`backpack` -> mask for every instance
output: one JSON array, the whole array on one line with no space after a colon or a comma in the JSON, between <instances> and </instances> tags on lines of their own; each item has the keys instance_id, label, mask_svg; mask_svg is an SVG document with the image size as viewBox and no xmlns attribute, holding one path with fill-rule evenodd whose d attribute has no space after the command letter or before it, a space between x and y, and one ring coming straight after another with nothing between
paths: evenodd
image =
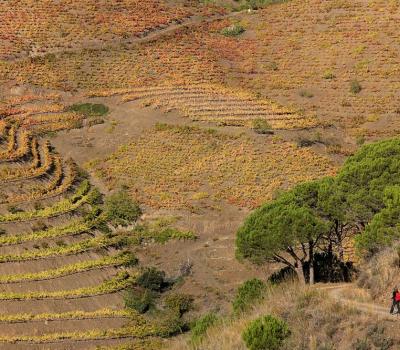
<instances>
[{"instance_id":1,"label":"backpack","mask_svg":"<svg viewBox=\"0 0 400 350\"><path fill-rule=\"evenodd\" d=\"M400 292L396 292L395 296L395 300L396 302L400 302Z\"/></svg>"}]
</instances>

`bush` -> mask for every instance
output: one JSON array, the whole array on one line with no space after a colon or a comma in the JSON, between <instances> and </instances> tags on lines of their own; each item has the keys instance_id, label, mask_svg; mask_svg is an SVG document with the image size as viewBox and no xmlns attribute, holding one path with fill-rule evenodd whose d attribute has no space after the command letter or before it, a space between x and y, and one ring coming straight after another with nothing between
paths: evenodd
<instances>
[{"instance_id":1,"label":"bush","mask_svg":"<svg viewBox=\"0 0 400 350\"><path fill-rule=\"evenodd\" d=\"M138 278L137 280L137 284L142 287L149 290L154 291L160 292L163 288L165 284L165 273L164 271L160 271L153 267L149 267L151 268L146 268Z\"/></svg>"},{"instance_id":2,"label":"bush","mask_svg":"<svg viewBox=\"0 0 400 350\"><path fill-rule=\"evenodd\" d=\"M331 71L333 70L326 70L323 75L323 78L327 80L331 80L335 78L335 76L333 72Z\"/></svg>"},{"instance_id":3,"label":"bush","mask_svg":"<svg viewBox=\"0 0 400 350\"><path fill-rule=\"evenodd\" d=\"M13 205L11 205L7 207L7 209L10 213L14 214L18 213L23 212L23 210Z\"/></svg>"},{"instance_id":4,"label":"bush","mask_svg":"<svg viewBox=\"0 0 400 350\"><path fill-rule=\"evenodd\" d=\"M249 350L281 350L284 340L290 336L290 331L285 321L282 320L271 315L267 315L259 318L251 322L242 334L242 337L246 345Z\"/></svg>"},{"instance_id":5,"label":"bush","mask_svg":"<svg viewBox=\"0 0 400 350\"><path fill-rule=\"evenodd\" d=\"M300 96L303 97L310 98L314 97L314 94L312 92L305 90L301 90L299 93Z\"/></svg>"},{"instance_id":6,"label":"bush","mask_svg":"<svg viewBox=\"0 0 400 350\"><path fill-rule=\"evenodd\" d=\"M356 94L360 93L362 89L362 88L360 84L357 80L353 80L352 82L351 80L350 89L351 93Z\"/></svg>"},{"instance_id":7,"label":"bush","mask_svg":"<svg viewBox=\"0 0 400 350\"><path fill-rule=\"evenodd\" d=\"M222 35L232 37L237 36L245 32L245 30L243 26L239 24L234 24L230 26L222 29L221 32Z\"/></svg>"},{"instance_id":8,"label":"bush","mask_svg":"<svg viewBox=\"0 0 400 350\"><path fill-rule=\"evenodd\" d=\"M142 314L148 311L154 304L154 299L155 299L154 295L150 290L134 289L132 288L125 293L124 297L125 307L128 309L134 310Z\"/></svg>"},{"instance_id":9,"label":"bush","mask_svg":"<svg viewBox=\"0 0 400 350\"><path fill-rule=\"evenodd\" d=\"M204 336L208 329L212 326L218 321L218 316L214 313L208 313L197 320L192 324L191 329L191 336L190 340L193 345L195 345L199 344Z\"/></svg>"},{"instance_id":10,"label":"bush","mask_svg":"<svg viewBox=\"0 0 400 350\"><path fill-rule=\"evenodd\" d=\"M84 104L75 104L69 107L68 110L80 113L86 116L87 117L97 117L106 115L109 111L108 107L102 104L82 103Z\"/></svg>"},{"instance_id":11,"label":"bush","mask_svg":"<svg viewBox=\"0 0 400 350\"><path fill-rule=\"evenodd\" d=\"M367 339L357 339L353 346L354 350L371 350L371 345L369 344Z\"/></svg>"},{"instance_id":12,"label":"bush","mask_svg":"<svg viewBox=\"0 0 400 350\"><path fill-rule=\"evenodd\" d=\"M192 308L194 299L191 295L182 294L176 293L178 294L172 294L167 296L165 300L165 304L167 308L175 312L176 312L181 316Z\"/></svg>"},{"instance_id":13,"label":"bush","mask_svg":"<svg viewBox=\"0 0 400 350\"><path fill-rule=\"evenodd\" d=\"M262 119L255 119L253 122L253 129L256 133L261 134L273 134L272 127L266 120Z\"/></svg>"},{"instance_id":14,"label":"bush","mask_svg":"<svg viewBox=\"0 0 400 350\"><path fill-rule=\"evenodd\" d=\"M316 143L313 140L301 138L297 141L297 146L301 148L308 147L310 147Z\"/></svg>"},{"instance_id":15,"label":"bush","mask_svg":"<svg viewBox=\"0 0 400 350\"><path fill-rule=\"evenodd\" d=\"M266 289L266 284L262 281L256 278L247 281L242 284L238 289L235 298L233 302L233 309L235 313L243 312L247 310L257 302L263 299L264 294Z\"/></svg>"},{"instance_id":16,"label":"bush","mask_svg":"<svg viewBox=\"0 0 400 350\"><path fill-rule=\"evenodd\" d=\"M142 212L138 204L134 202L126 191L119 191L106 199L105 206L105 211L110 222L115 225L120 225L124 226L128 225L137 221L140 216L141 216Z\"/></svg>"}]
</instances>

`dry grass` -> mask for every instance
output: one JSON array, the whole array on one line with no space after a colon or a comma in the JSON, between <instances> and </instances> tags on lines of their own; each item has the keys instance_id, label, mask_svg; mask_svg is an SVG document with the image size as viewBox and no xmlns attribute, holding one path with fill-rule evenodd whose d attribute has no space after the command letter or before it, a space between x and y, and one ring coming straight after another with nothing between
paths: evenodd
<instances>
[{"instance_id":1,"label":"dry grass","mask_svg":"<svg viewBox=\"0 0 400 350\"><path fill-rule=\"evenodd\" d=\"M265 138L264 144L260 145L253 140L243 135L233 136L210 130L195 128L159 125L155 130L148 132L130 144L122 146L118 151L105 159L91 162L87 167L104 180L111 189L123 185L128 186L133 195L142 202L153 207L189 208L207 205L223 200L239 206L254 207L272 198L278 190L292 186L297 183L333 174L334 168L330 161L305 148L299 148L276 137Z\"/></svg>"},{"instance_id":2,"label":"dry grass","mask_svg":"<svg viewBox=\"0 0 400 350\"><path fill-rule=\"evenodd\" d=\"M398 340L390 340L387 330L389 324L382 320L377 321L362 313L330 298L327 292L300 286L294 283L289 283L268 290L266 298L261 305L257 305L253 311L238 318L226 318L208 330L202 343L196 347L191 347L187 339L181 339L172 344L170 348L176 350L190 349L207 350L247 350L241 338L241 334L250 321L263 315L270 314L283 318L289 324L292 334L283 349L354 349L357 341L361 342L367 337L369 343L377 346L385 341L394 343ZM386 349L395 349L390 346Z\"/></svg>"},{"instance_id":3,"label":"dry grass","mask_svg":"<svg viewBox=\"0 0 400 350\"><path fill-rule=\"evenodd\" d=\"M392 290L394 286L400 287L399 268L399 256L396 248L388 248L377 254L363 266L362 272L358 281L358 285L369 290L373 298L379 300L383 301L387 304L390 299Z\"/></svg>"}]
</instances>

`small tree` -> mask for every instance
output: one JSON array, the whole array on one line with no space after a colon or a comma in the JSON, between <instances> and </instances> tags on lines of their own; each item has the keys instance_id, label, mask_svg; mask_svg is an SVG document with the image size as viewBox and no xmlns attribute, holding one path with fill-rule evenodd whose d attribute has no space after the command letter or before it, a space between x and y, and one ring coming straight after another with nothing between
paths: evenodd
<instances>
[{"instance_id":1,"label":"small tree","mask_svg":"<svg viewBox=\"0 0 400 350\"><path fill-rule=\"evenodd\" d=\"M266 284L262 281L256 278L249 280L244 282L238 289L235 298L233 302L233 309L235 313L246 311L248 309L258 301L262 299L266 289Z\"/></svg>"},{"instance_id":2,"label":"small tree","mask_svg":"<svg viewBox=\"0 0 400 350\"><path fill-rule=\"evenodd\" d=\"M122 190L114 194L113 194L106 199L105 206L105 211L111 223L115 225L119 225L126 226L133 223L137 221L140 216L141 216L142 212L138 204L134 201L132 199L126 191Z\"/></svg>"},{"instance_id":3,"label":"small tree","mask_svg":"<svg viewBox=\"0 0 400 350\"><path fill-rule=\"evenodd\" d=\"M134 310L137 312L142 314L148 311L154 304L155 300L155 296L153 292L149 290L145 289L140 289L132 287L125 292L124 297L125 307L129 310Z\"/></svg>"},{"instance_id":4,"label":"small tree","mask_svg":"<svg viewBox=\"0 0 400 350\"><path fill-rule=\"evenodd\" d=\"M146 268L142 273L137 279L136 283L140 286L144 288L148 289L152 291L160 292L163 288L165 284L165 272L163 271L158 270L153 267L149 267L151 268Z\"/></svg>"},{"instance_id":5,"label":"small tree","mask_svg":"<svg viewBox=\"0 0 400 350\"><path fill-rule=\"evenodd\" d=\"M282 348L284 340L290 336L290 331L285 321L282 320L271 315L267 315L251 322L242 334L242 337L246 345L249 350L278 350Z\"/></svg>"}]
</instances>

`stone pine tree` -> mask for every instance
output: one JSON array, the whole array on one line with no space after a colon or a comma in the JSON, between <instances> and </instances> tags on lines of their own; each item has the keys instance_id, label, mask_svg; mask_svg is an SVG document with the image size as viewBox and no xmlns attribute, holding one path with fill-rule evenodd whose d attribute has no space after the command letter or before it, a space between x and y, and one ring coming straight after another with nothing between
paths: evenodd
<instances>
[{"instance_id":1,"label":"stone pine tree","mask_svg":"<svg viewBox=\"0 0 400 350\"><path fill-rule=\"evenodd\" d=\"M238 258L247 259L256 263L261 263L270 261L282 263L296 271L299 279L302 283L306 283L304 272L305 265L309 267L309 277L310 283L314 283L314 252L318 244L329 230L329 226L326 221L316 215L308 206L298 205L292 192L288 192L272 202L268 203L256 210L248 217L243 225L238 231L236 243Z\"/></svg>"}]
</instances>

